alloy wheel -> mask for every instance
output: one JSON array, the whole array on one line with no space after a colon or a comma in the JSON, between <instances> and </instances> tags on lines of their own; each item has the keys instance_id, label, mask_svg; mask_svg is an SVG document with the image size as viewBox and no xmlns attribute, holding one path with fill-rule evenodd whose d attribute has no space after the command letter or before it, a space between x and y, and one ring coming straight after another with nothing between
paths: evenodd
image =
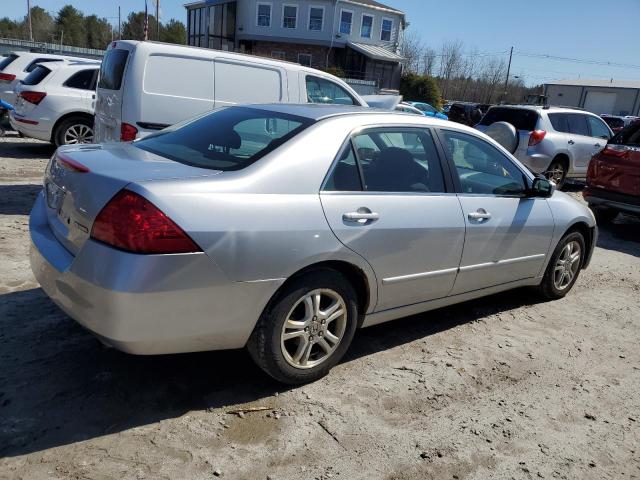
<instances>
[{"instance_id":1,"label":"alloy wheel","mask_svg":"<svg viewBox=\"0 0 640 480\"><path fill-rule=\"evenodd\" d=\"M78 144L93 143L93 130L89 126L82 124L75 124L68 127L64 133L63 140L66 145L74 144Z\"/></svg>"},{"instance_id":2,"label":"alloy wheel","mask_svg":"<svg viewBox=\"0 0 640 480\"><path fill-rule=\"evenodd\" d=\"M328 359L338 347L345 333L347 322L347 308L344 299L335 291L328 289L316 289L306 294L295 303L284 322L281 334L281 347L283 355L288 364L296 368L305 369L316 367Z\"/></svg>"},{"instance_id":3,"label":"alloy wheel","mask_svg":"<svg viewBox=\"0 0 640 480\"><path fill-rule=\"evenodd\" d=\"M572 241L565 245L556 262L553 274L553 280L555 288L561 291L565 289L571 284L575 277L580 266L581 252L580 244L576 241Z\"/></svg>"},{"instance_id":4,"label":"alloy wheel","mask_svg":"<svg viewBox=\"0 0 640 480\"><path fill-rule=\"evenodd\" d=\"M553 163L550 167L545 173L546 179L553 181L557 185L561 185L562 182L565 176L565 171L563 166L559 163Z\"/></svg>"}]
</instances>

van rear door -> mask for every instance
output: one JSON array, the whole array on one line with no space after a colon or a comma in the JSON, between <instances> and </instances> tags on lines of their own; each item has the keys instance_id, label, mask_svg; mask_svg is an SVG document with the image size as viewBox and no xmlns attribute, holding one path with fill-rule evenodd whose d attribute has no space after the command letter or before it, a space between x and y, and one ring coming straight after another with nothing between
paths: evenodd
<instances>
[{"instance_id":1,"label":"van rear door","mask_svg":"<svg viewBox=\"0 0 640 480\"><path fill-rule=\"evenodd\" d=\"M127 45L118 45L114 43L108 49L101 66L96 98L95 115L95 143L101 143L116 142L120 141L120 133L122 121L122 114L123 92L125 70L131 51L131 47Z\"/></svg>"}]
</instances>

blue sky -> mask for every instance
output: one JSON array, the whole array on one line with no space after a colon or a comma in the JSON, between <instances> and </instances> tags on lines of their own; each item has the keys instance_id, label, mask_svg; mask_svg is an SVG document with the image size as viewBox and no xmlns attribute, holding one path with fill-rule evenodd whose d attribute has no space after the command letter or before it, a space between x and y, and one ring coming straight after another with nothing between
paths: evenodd
<instances>
[{"instance_id":1,"label":"blue sky","mask_svg":"<svg viewBox=\"0 0 640 480\"><path fill-rule=\"evenodd\" d=\"M640 0L617 0L610 2L590 0L480 0L380 0L405 12L411 29L418 32L425 43L437 50L445 40L462 40L467 51L475 50L489 53L504 52L514 45L516 54L512 66L512 73L522 77L528 85L564 78L582 78L640 80L640 57L638 53L638 32L640 28ZM32 4L54 12L68 2L88 14L94 13L117 24L117 5L121 6L123 19L131 11L144 9L144 0L32 0ZM176 18L185 22L186 16L183 1L161 0L163 19ZM1 0L0 16L22 17L26 11L26 0ZM521 54L552 55L568 58L592 60L638 66L628 68L535 58Z\"/></svg>"}]
</instances>

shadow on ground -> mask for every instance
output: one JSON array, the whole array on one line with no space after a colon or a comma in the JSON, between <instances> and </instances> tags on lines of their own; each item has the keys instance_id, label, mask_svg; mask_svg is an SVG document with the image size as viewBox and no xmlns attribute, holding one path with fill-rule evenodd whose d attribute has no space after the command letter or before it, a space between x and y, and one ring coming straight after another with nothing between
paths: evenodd
<instances>
[{"instance_id":1,"label":"shadow on ground","mask_svg":"<svg viewBox=\"0 0 640 480\"><path fill-rule=\"evenodd\" d=\"M598 225L599 229L598 247L609 250L613 250L640 257L640 218L622 214L620 214L612 223L601 223Z\"/></svg>"},{"instance_id":2,"label":"shadow on ground","mask_svg":"<svg viewBox=\"0 0 640 480\"><path fill-rule=\"evenodd\" d=\"M29 159L34 158L41 159L44 157L50 157L54 152L56 148L53 144L38 141L28 142L12 136L8 136L4 137L0 137L0 157L19 159Z\"/></svg>"},{"instance_id":3,"label":"shadow on ground","mask_svg":"<svg viewBox=\"0 0 640 480\"><path fill-rule=\"evenodd\" d=\"M0 455L15 456L81 441L179 416L189 411L261 400L287 388L274 382L255 366L244 351L216 352L148 357L131 356L102 346L94 337L82 329L55 306L39 288L0 295L0 341L3 346L0 357ZM530 290L517 290L507 295L492 297L359 331L344 362L380 352L495 313L535 301Z\"/></svg>"},{"instance_id":4,"label":"shadow on ground","mask_svg":"<svg viewBox=\"0 0 640 480\"><path fill-rule=\"evenodd\" d=\"M13 185L0 184L0 215L29 215L37 195L42 189L42 185L30 184L11 184Z\"/></svg>"}]
</instances>

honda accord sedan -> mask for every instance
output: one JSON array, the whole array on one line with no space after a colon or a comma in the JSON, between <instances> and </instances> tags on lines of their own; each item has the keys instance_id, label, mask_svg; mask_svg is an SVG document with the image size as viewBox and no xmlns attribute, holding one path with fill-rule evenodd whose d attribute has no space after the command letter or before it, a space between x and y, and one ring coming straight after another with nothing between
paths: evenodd
<instances>
[{"instance_id":1,"label":"honda accord sedan","mask_svg":"<svg viewBox=\"0 0 640 480\"><path fill-rule=\"evenodd\" d=\"M32 270L45 291L61 309L105 343L131 354L160 354L246 347L257 364L278 381L294 384L312 381L326 374L345 354L357 329L517 287L533 286L550 300L566 296L589 261L596 241L596 224L589 209L530 173L504 148L484 134L462 125L425 117L354 107L322 105L264 105L222 108L132 143L59 147L47 166L43 189L31 212Z\"/></svg>"}]
</instances>

